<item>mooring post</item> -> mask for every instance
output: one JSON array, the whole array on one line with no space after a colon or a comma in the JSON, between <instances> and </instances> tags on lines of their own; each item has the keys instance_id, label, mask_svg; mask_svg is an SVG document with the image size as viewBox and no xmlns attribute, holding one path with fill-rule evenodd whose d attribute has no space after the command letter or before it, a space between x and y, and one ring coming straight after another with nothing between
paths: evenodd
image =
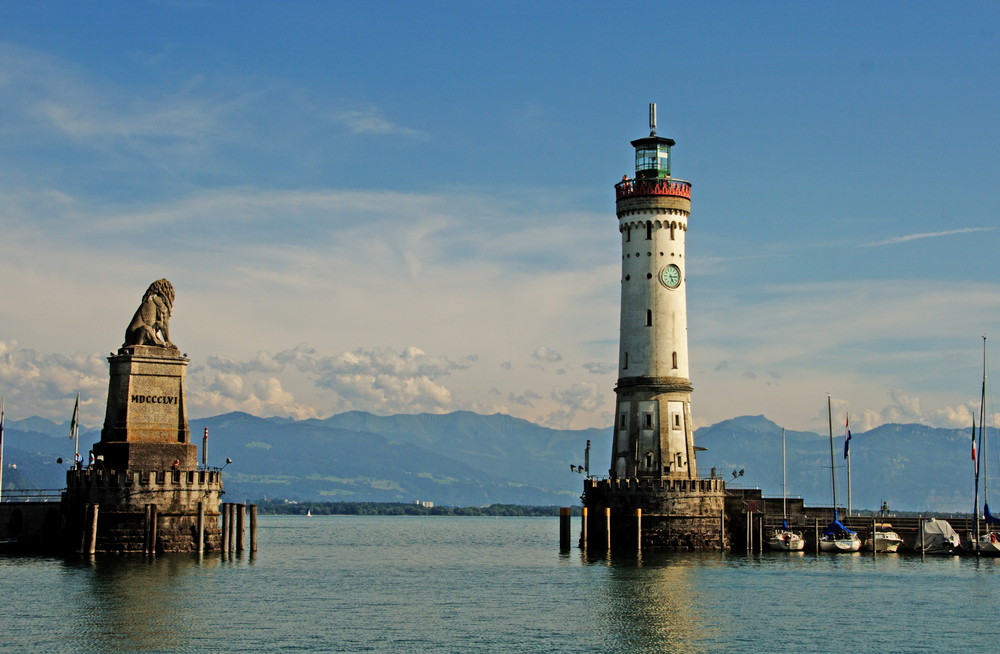
<instances>
[{"instance_id":1,"label":"mooring post","mask_svg":"<svg viewBox=\"0 0 1000 654\"><path fill-rule=\"evenodd\" d=\"M637 551L641 552L642 548L642 509L637 507L635 511L636 527Z\"/></svg>"},{"instance_id":2,"label":"mooring post","mask_svg":"<svg viewBox=\"0 0 1000 654\"><path fill-rule=\"evenodd\" d=\"M611 549L612 542L611 529L611 511L610 507L604 507L604 518L605 516L604 524L606 536L606 548L609 552Z\"/></svg>"},{"instance_id":3,"label":"mooring post","mask_svg":"<svg viewBox=\"0 0 1000 654\"><path fill-rule=\"evenodd\" d=\"M559 512L559 535L560 549L564 551L570 549L570 525L571 509L568 507L560 507Z\"/></svg>"},{"instance_id":4,"label":"mooring post","mask_svg":"<svg viewBox=\"0 0 1000 654\"><path fill-rule=\"evenodd\" d=\"M818 518L814 518L814 525L815 553L818 554L820 550L819 533L818 522Z\"/></svg>"},{"instance_id":5,"label":"mooring post","mask_svg":"<svg viewBox=\"0 0 1000 654\"><path fill-rule=\"evenodd\" d=\"M587 549L588 533L588 508L584 506L581 513L581 535L580 544L581 548L585 550Z\"/></svg>"},{"instance_id":6,"label":"mooring post","mask_svg":"<svg viewBox=\"0 0 1000 654\"><path fill-rule=\"evenodd\" d=\"M918 517L917 546L920 550L921 556L923 558L925 554L925 548L923 527L924 521L923 517Z\"/></svg>"},{"instance_id":7,"label":"mooring post","mask_svg":"<svg viewBox=\"0 0 1000 654\"><path fill-rule=\"evenodd\" d=\"M722 549L726 549L725 528L725 508L720 510L720 544Z\"/></svg>"},{"instance_id":8,"label":"mooring post","mask_svg":"<svg viewBox=\"0 0 1000 654\"><path fill-rule=\"evenodd\" d=\"M235 551L236 541L236 503L230 503L228 508L230 513L229 520L229 526L230 530L229 539L229 550L231 553Z\"/></svg>"},{"instance_id":9,"label":"mooring post","mask_svg":"<svg viewBox=\"0 0 1000 654\"><path fill-rule=\"evenodd\" d=\"M254 554L257 550L257 505L251 504L249 507L250 535L250 552Z\"/></svg>"},{"instance_id":10,"label":"mooring post","mask_svg":"<svg viewBox=\"0 0 1000 654\"><path fill-rule=\"evenodd\" d=\"M750 554L752 550L752 529L751 525L752 521L752 512L748 511L747 513L745 529L746 539L746 553Z\"/></svg>"},{"instance_id":11,"label":"mooring post","mask_svg":"<svg viewBox=\"0 0 1000 654\"><path fill-rule=\"evenodd\" d=\"M228 553L229 549L229 503L223 503L221 509L222 516L221 541L221 552Z\"/></svg>"},{"instance_id":12,"label":"mooring post","mask_svg":"<svg viewBox=\"0 0 1000 654\"><path fill-rule=\"evenodd\" d=\"M876 528L876 519L873 517L872 521L871 536L872 549L873 553L873 559L877 554Z\"/></svg>"},{"instance_id":13,"label":"mooring post","mask_svg":"<svg viewBox=\"0 0 1000 654\"><path fill-rule=\"evenodd\" d=\"M150 505L150 521L149 530L150 554L156 554L157 537L157 533L158 511L156 503Z\"/></svg>"},{"instance_id":14,"label":"mooring post","mask_svg":"<svg viewBox=\"0 0 1000 654\"><path fill-rule=\"evenodd\" d=\"M758 551L762 554L764 547L764 524L765 514L761 513L759 517L759 521L758 523L759 527L758 540Z\"/></svg>"},{"instance_id":15,"label":"mooring post","mask_svg":"<svg viewBox=\"0 0 1000 654\"><path fill-rule=\"evenodd\" d=\"M197 507L197 522L196 535L197 541L195 551L200 555L204 553L205 510L203 502L198 502Z\"/></svg>"},{"instance_id":16,"label":"mooring post","mask_svg":"<svg viewBox=\"0 0 1000 654\"><path fill-rule=\"evenodd\" d=\"M246 506L244 503L236 504L236 550L238 554L244 551L245 539L245 520Z\"/></svg>"},{"instance_id":17,"label":"mooring post","mask_svg":"<svg viewBox=\"0 0 1000 654\"><path fill-rule=\"evenodd\" d=\"M90 522L88 528L88 544L87 553L93 555L96 551L96 544L99 509L99 504L93 503L89 505L90 509L89 514Z\"/></svg>"}]
</instances>

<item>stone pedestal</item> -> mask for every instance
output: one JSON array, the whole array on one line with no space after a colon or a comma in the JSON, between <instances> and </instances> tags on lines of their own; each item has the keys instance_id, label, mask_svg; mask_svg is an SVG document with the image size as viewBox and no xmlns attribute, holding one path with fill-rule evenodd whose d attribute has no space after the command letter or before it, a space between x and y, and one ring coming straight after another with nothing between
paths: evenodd
<instances>
[{"instance_id":1,"label":"stone pedestal","mask_svg":"<svg viewBox=\"0 0 1000 654\"><path fill-rule=\"evenodd\" d=\"M728 547L724 524L725 486L722 479L658 480L632 479L589 479L585 481L583 501L589 515L586 529L588 550L623 550L654 549L684 551L721 550ZM641 511L641 519L636 517L637 509Z\"/></svg>"},{"instance_id":2,"label":"stone pedestal","mask_svg":"<svg viewBox=\"0 0 1000 654\"><path fill-rule=\"evenodd\" d=\"M110 381L105 421L100 440L94 447L95 456L103 456L104 469L125 470L169 470L176 460L182 471L197 468L197 447L190 442L185 399L185 382L188 359L180 356L177 348L138 345L121 348L116 355L110 357Z\"/></svg>"}]
</instances>

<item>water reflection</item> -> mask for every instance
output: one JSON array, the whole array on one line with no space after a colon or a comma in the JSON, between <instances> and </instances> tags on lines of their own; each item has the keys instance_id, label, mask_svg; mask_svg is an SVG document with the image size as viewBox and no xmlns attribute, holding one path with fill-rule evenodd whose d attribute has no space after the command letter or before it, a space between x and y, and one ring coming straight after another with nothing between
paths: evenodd
<instances>
[{"instance_id":1,"label":"water reflection","mask_svg":"<svg viewBox=\"0 0 1000 654\"><path fill-rule=\"evenodd\" d=\"M192 586L198 583L189 576L198 575L221 564L218 556L200 558L189 555L164 555L153 558L134 556L89 558L66 563L67 573L87 576L87 583L76 586L76 597L69 598L69 606L76 626L74 630L81 651L108 652L184 651L192 639L204 633L206 616L191 599Z\"/></svg>"},{"instance_id":2,"label":"water reflection","mask_svg":"<svg viewBox=\"0 0 1000 654\"><path fill-rule=\"evenodd\" d=\"M706 565L722 565L722 554L677 554L663 553L622 555L617 553L597 559L591 559L590 564L607 565L609 573L602 598L605 622L616 634L610 639L621 644L621 651L636 652L662 652L690 653L706 651L705 643L712 639L713 626L711 620L699 610L693 578L698 567Z\"/></svg>"}]
</instances>

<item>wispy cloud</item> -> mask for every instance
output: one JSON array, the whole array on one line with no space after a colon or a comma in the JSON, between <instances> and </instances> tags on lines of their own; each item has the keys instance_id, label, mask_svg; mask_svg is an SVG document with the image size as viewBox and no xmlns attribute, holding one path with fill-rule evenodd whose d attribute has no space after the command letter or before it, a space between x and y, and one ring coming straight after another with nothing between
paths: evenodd
<instances>
[{"instance_id":1,"label":"wispy cloud","mask_svg":"<svg viewBox=\"0 0 1000 654\"><path fill-rule=\"evenodd\" d=\"M989 227L974 227L972 228L963 228L938 232L920 233L895 237L879 241L861 244L857 247L870 247L895 244L921 239L932 238L962 234L980 232L993 231L997 228Z\"/></svg>"},{"instance_id":2,"label":"wispy cloud","mask_svg":"<svg viewBox=\"0 0 1000 654\"><path fill-rule=\"evenodd\" d=\"M370 107L358 110L347 110L330 113L330 119L333 123L343 125L351 132L357 134L386 135L397 135L420 138L424 138L428 136L426 132L401 125L388 119L382 110L375 108Z\"/></svg>"}]
</instances>

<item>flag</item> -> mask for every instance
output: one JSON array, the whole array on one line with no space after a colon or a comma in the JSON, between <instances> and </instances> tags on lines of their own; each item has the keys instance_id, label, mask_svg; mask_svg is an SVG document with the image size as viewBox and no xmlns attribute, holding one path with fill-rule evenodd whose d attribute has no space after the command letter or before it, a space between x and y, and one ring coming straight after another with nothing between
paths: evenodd
<instances>
[{"instance_id":1,"label":"flag","mask_svg":"<svg viewBox=\"0 0 1000 654\"><path fill-rule=\"evenodd\" d=\"M846 431L846 435L844 449L844 457L845 459L849 458L849 443L851 439L851 434L849 426L849 416L848 414L845 425Z\"/></svg>"},{"instance_id":2,"label":"flag","mask_svg":"<svg viewBox=\"0 0 1000 654\"><path fill-rule=\"evenodd\" d=\"M72 439L75 437L78 427L79 405L80 396L78 392L77 396L70 427L69 438Z\"/></svg>"},{"instance_id":3,"label":"flag","mask_svg":"<svg viewBox=\"0 0 1000 654\"><path fill-rule=\"evenodd\" d=\"M972 434L971 451L971 460L975 462L977 458L976 438L975 420L973 416Z\"/></svg>"}]
</instances>

